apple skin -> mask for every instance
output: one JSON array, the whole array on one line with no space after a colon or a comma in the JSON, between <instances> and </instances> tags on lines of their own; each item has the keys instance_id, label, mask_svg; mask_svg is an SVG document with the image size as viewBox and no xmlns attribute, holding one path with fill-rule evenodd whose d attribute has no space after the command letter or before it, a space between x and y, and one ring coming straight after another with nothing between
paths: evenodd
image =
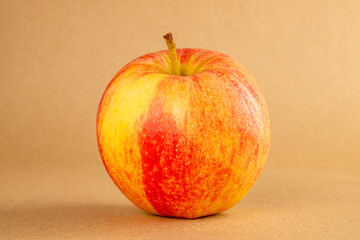
<instances>
[{"instance_id":1,"label":"apple skin","mask_svg":"<svg viewBox=\"0 0 360 240\"><path fill-rule=\"evenodd\" d=\"M138 207L150 213L169 217L194 218L214 214L230 208L240 201L254 184L262 170L268 154L270 142L270 123L265 101L262 93L253 76L242 66L226 55L215 51L200 49L176 49L182 70L182 76L172 75L172 67L167 50L147 54L129 63L119 71L106 88L100 103L97 116L97 136L100 153L105 166L111 178L127 198Z\"/></svg>"}]
</instances>

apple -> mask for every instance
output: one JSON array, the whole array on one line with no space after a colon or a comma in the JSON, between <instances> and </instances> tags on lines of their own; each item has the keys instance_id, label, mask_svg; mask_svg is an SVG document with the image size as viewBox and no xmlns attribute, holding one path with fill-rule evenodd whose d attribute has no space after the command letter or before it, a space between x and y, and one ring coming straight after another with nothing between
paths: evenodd
<instances>
[{"instance_id":1,"label":"apple","mask_svg":"<svg viewBox=\"0 0 360 240\"><path fill-rule=\"evenodd\" d=\"M186 218L194 218L215 214L230 208L240 201L254 184L262 170L268 154L270 142L270 125L268 113L263 95L253 76L241 65L225 54L205 49L177 49L170 32L164 36L169 50L147 54L138 58L124 66L111 81L103 94L97 113L97 135L99 151L109 175L125 196L135 205L147 212L164 216Z\"/></svg>"}]
</instances>

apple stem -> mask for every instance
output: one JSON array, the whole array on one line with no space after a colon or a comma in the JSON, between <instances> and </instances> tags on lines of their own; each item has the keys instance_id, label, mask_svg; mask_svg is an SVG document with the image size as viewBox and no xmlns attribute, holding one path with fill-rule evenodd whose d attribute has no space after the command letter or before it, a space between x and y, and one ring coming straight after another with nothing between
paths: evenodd
<instances>
[{"instance_id":1,"label":"apple stem","mask_svg":"<svg viewBox=\"0 0 360 240\"><path fill-rule=\"evenodd\" d=\"M168 33L163 36L163 37L165 40L167 45L173 69L173 73L176 75L181 75L181 66L179 62L176 49L176 45L173 39L173 37L171 33Z\"/></svg>"}]
</instances>

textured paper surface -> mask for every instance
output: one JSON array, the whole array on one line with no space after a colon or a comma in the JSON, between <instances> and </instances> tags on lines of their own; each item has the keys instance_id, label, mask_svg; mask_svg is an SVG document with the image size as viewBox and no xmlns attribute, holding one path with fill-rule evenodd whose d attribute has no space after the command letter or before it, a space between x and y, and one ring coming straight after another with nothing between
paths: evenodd
<instances>
[{"instance_id":1,"label":"textured paper surface","mask_svg":"<svg viewBox=\"0 0 360 240\"><path fill-rule=\"evenodd\" d=\"M2 110L0 124L1 129L0 148L0 239L219 239L360 239L360 201L360 81L360 23L359 19L360 5L359 1L320 1L179 1L1 1L0 6L0 105ZM269 157L264 170L255 186L243 200L232 209L221 214L194 220L164 218L146 214L131 204L112 183L103 166L97 148L95 126L97 107L105 87L118 70L128 62L146 53L167 48L161 36L169 30L173 33L178 47L195 47L216 50L231 56L249 69L263 90L268 105L272 127L272 140Z\"/></svg>"}]
</instances>

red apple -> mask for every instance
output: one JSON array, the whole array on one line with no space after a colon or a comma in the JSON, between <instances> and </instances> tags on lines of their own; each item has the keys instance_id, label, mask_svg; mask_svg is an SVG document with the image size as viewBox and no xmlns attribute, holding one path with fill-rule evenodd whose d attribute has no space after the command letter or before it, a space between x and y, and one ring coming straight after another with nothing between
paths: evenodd
<instances>
[{"instance_id":1,"label":"red apple","mask_svg":"<svg viewBox=\"0 0 360 240\"><path fill-rule=\"evenodd\" d=\"M148 212L164 216L187 218L194 218L214 214L230 208L240 201L257 180L267 158L270 141L270 125L268 113L263 95L253 76L241 65L225 54L209 50L199 49L176 49L171 34L164 35L169 51L161 51L144 55L131 62L120 70L106 88L99 106L97 118L97 133L99 150L108 173L126 197L138 207Z\"/></svg>"}]
</instances>

